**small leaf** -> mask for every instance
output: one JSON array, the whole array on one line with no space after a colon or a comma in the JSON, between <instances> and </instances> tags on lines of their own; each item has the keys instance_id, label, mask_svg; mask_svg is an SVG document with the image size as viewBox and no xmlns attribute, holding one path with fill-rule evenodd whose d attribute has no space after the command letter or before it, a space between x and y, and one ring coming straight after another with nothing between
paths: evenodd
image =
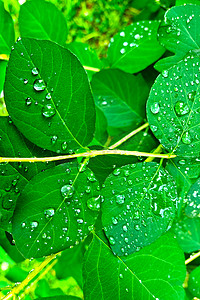
<instances>
[{"instance_id":1,"label":"small leaf","mask_svg":"<svg viewBox=\"0 0 200 300\"><path fill-rule=\"evenodd\" d=\"M14 26L13 21L10 15L4 8L4 2L2 1L0 1L0 15L1 19L0 32L0 54L10 54L11 48L11 47L14 43L15 37Z\"/></svg>"},{"instance_id":2,"label":"small leaf","mask_svg":"<svg viewBox=\"0 0 200 300\"><path fill-rule=\"evenodd\" d=\"M110 44L108 50L108 59L112 68L117 68L129 73L136 73L144 69L151 64L161 57L164 52L165 52L165 48L160 45L157 40L157 33L158 27L160 22L156 20L154 21L146 21L148 20L135 23L133 23L125 28L124 30L118 33L110 40Z\"/></svg>"},{"instance_id":3,"label":"small leaf","mask_svg":"<svg viewBox=\"0 0 200 300\"><path fill-rule=\"evenodd\" d=\"M175 54L175 56L168 57L160 60L155 66L156 70L162 71L163 69L167 69L177 63L184 58L187 53L192 50L198 50L200 47L200 37L198 31L200 19L200 6L196 5L188 4L187 5L177 6L172 8L166 12L163 23L161 25L158 30L159 40L162 45Z\"/></svg>"},{"instance_id":4,"label":"small leaf","mask_svg":"<svg viewBox=\"0 0 200 300\"><path fill-rule=\"evenodd\" d=\"M167 233L158 239L157 241L138 252L126 257L120 257L114 256L109 247L95 234L91 244L85 255L83 270L83 276L85 280L84 287L84 295L87 300L91 300L95 299L102 300L119 299L126 300L133 299L142 300L147 299L178 300L176 299L184 300L184 290L182 286L186 272L183 253L176 241L171 234Z\"/></svg>"},{"instance_id":5,"label":"small leaf","mask_svg":"<svg viewBox=\"0 0 200 300\"><path fill-rule=\"evenodd\" d=\"M66 249L77 244L86 237L93 228L98 212L95 207L91 207L88 203L92 199L98 199L100 205L101 198L99 194L98 184L91 171L86 170L80 174L76 163L66 163L38 174L29 182L23 191L18 200L14 214L13 223L13 234L16 245L21 253L26 257L40 257Z\"/></svg>"},{"instance_id":6,"label":"small leaf","mask_svg":"<svg viewBox=\"0 0 200 300\"><path fill-rule=\"evenodd\" d=\"M6 71L7 61L1 60L0 61L0 94L2 90L3 91L5 79L5 75Z\"/></svg>"},{"instance_id":7,"label":"small leaf","mask_svg":"<svg viewBox=\"0 0 200 300\"><path fill-rule=\"evenodd\" d=\"M188 288L193 297L200 297L200 266L196 267L190 274L188 284Z\"/></svg>"},{"instance_id":8,"label":"small leaf","mask_svg":"<svg viewBox=\"0 0 200 300\"><path fill-rule=\"evenodd\" d=\"M65 44L67 37L67 26L66 21L63 14L57 9L55 5L49 2L42 0L32 0L26 2L20 6L19 19L19 24L20 32L22 37L27 37L46 40L51 40L60 44Z\"/></svg>"},{"instance_id":9,"label":"small leaf","mask_svg":"<svg viewBox=\"0 0 200 300\"><path fill-rule=\"evenodd\" d=\"M92 140L95 127L95 110L94 103L87 77L85 71L76 57L68 50L52 42L25 38L18 40L11 54L7 69L5 87L5 98L7 109L14 123L21 132L32 142L40 147L60 153L64 153L71 152L78 148L86 146Z\"/></svg>"},{"instance_id":10,"label":"small leaf","mask_svg":"<svg viewBox=\"0 0 200 300\"><path fill-rule=\"evenodd\" d=\"M151 129L160 142L167 150L180 156L191 157L199 157L200 145L200 134L199 115L200 111L199 92L199 57L188 57L161 75L158 76L151 90L147 103L147 116Z\"/></svg>"},{"instance_id":11,"label":"small leaf","mask_svg":"<svg viewBox=\"0 0 200 300\"><path fill-rule=\"evenodd\" d=\"M175 209L177 202L177 193L174 186L173 179L158 163L139 163L125 166L114 170L112 174L106 179L102 191L103 200L102 207L102 222L113 252L118 255L128 255L140 249L156 240L161 234L168 230L175 216Z\"/></svg>"}]
</instances>

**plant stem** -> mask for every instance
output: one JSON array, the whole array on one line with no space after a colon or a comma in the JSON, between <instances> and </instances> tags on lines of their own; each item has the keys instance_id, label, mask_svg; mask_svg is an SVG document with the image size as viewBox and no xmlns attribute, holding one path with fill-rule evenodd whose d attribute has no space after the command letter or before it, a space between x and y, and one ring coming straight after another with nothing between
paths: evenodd
<instances>
[{"instance_id":1,"label":"plant stem","mask_svg":"<svg viewBox=\"0 0 200 300\"><path fill-rule=\"evenodd\" d=\"M95 68L88 66L83 66L84 69L87 70L95 72L99 72L101 70L99 68Z\"/></svg>"},{"instance_id":2,"label":"plant stem","mask_svg":"<svg viewBox=\"0 0 200 300\"><path fill-rule=\"evenodd\" d=\"M188 258L185 262L186 266L188 264L200 256L200 251L196 253Z\"/></svg>"},{"instance_id":3,"label":"plant stem","mask_svg":"<svg viewBox=\"0 0 200 300\"><path fill-rule=\"evenodd\" d=\"M160 154L162 151L162 146L160 143L159 145L153 152L153 154ZM145 162L149 162L153 161L155 157L148 157L145 161Z\"/></svg>"},{"instance_id":4,"label":"plant stem","mask_svg":"<svg viewBox=\"0 0 200 300\"><path fill-rule=\"evenodd\" d=\"M148 127L149 125L149 123L146 123L144 124L138 128L127 135L117 142L111 146L110 145L109 149L113 149L117 147L126 141L139 132L144 129Z\"/></svg>"},{"instance_id":5,"label":"plant stem","mask_svg":"<svg viewBox=\"0 0 200 300\"><path fill-rule=\"evenodd\" d=\"M17 157L19 158L9 157L0 157L0 163L5 162L40 162L55 161L71 159L79 157L89 157L89 158L101 155L122 155L135 156L152 157L161 158L165 158L169 159L177 156L173 154L159 154L140 152L136 151L116 150L111 150L107 149L109 150L94 150L82 153L78 153L76 154L59 156L51 157L45 157L37 158L39 157L27 158L23 158Z\"/></svg>"},{"instance_id":6,"label":"plant stem","mask_svg":"<svg viewBox=\"0 0 200 300\"><path fill-rule=\"evenodd\" d=\"M49 256L38 266L30 273L29 274L22 282L11 290L2 300L6 300L11 298L18 294L19 294L20 291L24 289L24 287L28 285L28 284L43 268L56 257L58 253L57 254L53 254Z\"/></svg>"}]
</instances>

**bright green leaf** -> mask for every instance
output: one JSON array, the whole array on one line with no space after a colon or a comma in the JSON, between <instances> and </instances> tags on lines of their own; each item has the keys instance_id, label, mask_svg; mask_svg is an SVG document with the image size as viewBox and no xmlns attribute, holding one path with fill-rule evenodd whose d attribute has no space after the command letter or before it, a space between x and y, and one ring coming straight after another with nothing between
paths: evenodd
<instances>
[{"instance_id":1,"label":"bright green leaf","mask_svg":"<svg viewBox=\"0 0 200 300\"><path fill-rule=\"evenodd\" d=\"M163 233L168 230L175 215L175 207L177 203L177 193L175 188L173 178L158 164L153 162L151 163L139 163L125 166L114 170L112 174L106 179L102 191L103 200L102 207L102 223L112 249L115 254L120 255L128 255L139 250L145 246L150 244L158 238Z\"/></svg>"},{"instance_id":2,"label":"bright green leaf","mask_svg":"<svg viewBox=\"0 0 200 300\"><path fill-rule=\"evenodd\" d=\"M65 44L67 37L67 26L66 21L63 15L56 7L56 6L49 2L42 0L30 0L32 1L27 1L20 7L19 18L19 24L20 32L22 37L27 37L46 40L51 40L60 44Z\"/></svg>"},{"instance_id":3,"label":"bright green leaf","mask_svg":"<svg viewBox=\"0 0 200 300\"><path fill-rule=\"evenodd\" d=\"M61 251L77 244L87 236L94 225L100 206L101 197L99 193L98 184L91 171L86 170L80 174L76 163L66 163L37 174L27 185L19 197L14 214L13 223L13 234L16 245L21 253L26 257L40 257Z\"/></svg>"},{"instance_id":4,"label":"bright green leaf","mask_svg":"<svg viewBox=\"0 0 200 300\"><path fill-rule=\"evenodd\" d=\"M3 1L0 1L0 16L1 20L0 25L0 54L10 54L11 48L12 44L13 45L15 37L14 26L13 21L9 13L4 9L4 5Z\"/></svg>"},{"instance_id":5,"label":"bright green leaf","mask_svg":"<svg viewBox=\"0 0 200 300\"><path fill-rule=\"evenodd\" d=\"M43 148L61 153L65 153L87 145L92 140L95 127L95 110L94 103L87 77L85 72L78 59L68 50L52 42L25 38L18 40L11 54L7 69L5 85L5 100L8 111L14 123L18 128L30 141Z\"/></svg>"},{"instance_id":6,"label":"bright green leaf","mask_svg":"<svg viewBox=\"0 0 200 300\"><path fill-rule=\"evenodd\" d=\"M147 103L147 116L151 129L156 137L167 150L181 156L198 158L200 149L200 135L199 114L200 110L199 93L199 58L188 57L188 58L180 62L169 70L158 76L151 90Z\"/></svg>"},{"instance_id":7,"label":"bright green leaf","mask_svg":"<svg viewBox=\"0 0 200 300\"><path fill-rule=\"evenodd\" d=\"M184 291L182 285L186 273L183 253L172 235L168 233L159 238L157 241L138 252L126 257L122 257L114 256L110 248L95 234L91 244L85 255L85 259L83 267L83 275L85 280L84 289L85 299L90 300L96 299L101 300L110 300L114 299L129 300L148 300L152 299L173 300L184 300Z\"/></svg>"},{"instance_id":8,"label":"bright green leaf","mask_svg":"<svg viewBox=\"0 0 200 300\"><path fill-rule=\"evenodd\" d=\"M193 270L190 274L188 284L188 288L192 295L196 298L196 297L200 297L200 266L199 266Z\"/></svg>"},{"instance_id":9,"label":"bright green leaf","mask_svg":"<svg viewBox=\"0 0 200 300\"><path fill-rule=\"evenodd\" d=\"M200 216L200 177L191 187L187 195L187 205L185 209L185 212L188 217L193 218L199 218Z\"/></svg>"},{"instance_id":10,"label":"bright green leaf","mask_svg":"<svg viewBox=\"0 0 200 300\"><path fill-rule=\"evenodd\" d=\"M165 52L165 48L160 45L157 40L157 32L160 21L142 21L135 23L133 23L117 34L110 40L110 44L108 50L108 59L112 68L118 68L126 72L131 73L135 73L141 71L161 57L164 52Z\"/></svg>"}]
</instances>

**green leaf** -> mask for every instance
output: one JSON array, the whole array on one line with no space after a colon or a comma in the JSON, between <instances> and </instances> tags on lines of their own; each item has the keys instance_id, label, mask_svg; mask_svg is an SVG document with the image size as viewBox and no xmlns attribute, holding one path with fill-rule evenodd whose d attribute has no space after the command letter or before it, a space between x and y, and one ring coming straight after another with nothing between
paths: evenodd
<instances>
[{"instance_id":1,"label":"green leaf","mask_svg":"<svg viewBox=\"0 0 200 300\"><path fill-rule=\"evenodd\" d=\"M16 245L21 253L26 257L40 257L63 250L77 244L87 236L94 225L100 206L100 198L98 184L91 171L87 170L80 173L76 163L73 163L66 163L40 173L33 178L27 185L18 199L13 219L13 234Z\"/></svg>"},{"instance_id":2,"label":"green leaf","mask_svg":"<svg viewBox=\"0 0 200 300\"><path fill-rule=\"evenodd\" d=\"M125 130L123 131L135 128L142 122L145 117L145 105L149 90L147 85L141 74L135 75L131 75L124 72L116 69L117 70L103 70L98 73L94 75L91 83L94 96L96 104L104 113L106 117L110 134L112 135L112 128L119 128Z\"/></svg>"},{"instance_id":3,"label":"green leaf","mask_svg":"<svg viewBox=\"0 0 200 300\"><path fill-rule=\"evenodd\" d=\"M1 60L0 61L0 94L2 90L3 91L5 79L5 75L6 71L7 61Z\"/></svg>"},{"instance_id":4,"label":"green leaf","mask_svg":"<svg viewBox=\"0 0 200 300\"><path fill-rule=\"evenodd\" d=\"M87 145L92 140L95 127L95 110L94 103L87 77L85 71L76 57L68 50L52 42L25 38L18 40L11 54L6 73L5 90L5 100L8 111L14 123L17 127L30 141L43 148L61 153L65 153Z\"/></svg>"},{"instance_id":5,"label":"green leaf","mask_svg":"<svg viewBox=\"0 0 200 300\"><path fill-rule=\"evenodd\" d=\"M108 59L112 68L117 68L129 73L135 73L141 71L161 57L164 52L165 52L165 48L160 45L157 40L157 32L160 21L154 21L142 21L135 23L133 23L125 28L124 30L118 33L110 40L110 44L108 50Z\"/></svg>"},{"instance_id":6,"label":"green leaf","mask_svg":"<svg viewBox=\"0 0 200 300\"><path fill-rule=\"evenodd\" d=\"M178 243L184 252L189 253L196 251L200 249L200 219L192 219L185 217L183 217L185 218L174 225L174 229L177 239Z\"/></svg>"},{"instance_id":7,"label":"green leaf","mask_svg":"<svg viewBox=\"0 0 200 300\"><path fill-rule=\"evenodd\" d=\"M200 149L200 142L199 140L200 136L199 113L200 109L199 102L199 58L195 57L188 57L161 75L158 76L151 90L147 103L147 116L150 127L156 137L167 150L180 156L191 157L198 157Z\"/></svg>"},{"instance_id":8,"label":"green leaf","mask_svg":"<svg viewBox=\"0 0 200 300\"><path fill-rule=\"evenodd\" d=\"M28 181L25 177L20 174L12 165L4 163L1 163L0 166L0 228L2 228L7 231L10 232L12 228L11 219L13 215L13 212L15 208L17 198L18 198L19 194L23 189L27 183Z\"/></svg>"},{"instance_id":9,"label":"green leaf","mask_svg":"<svg viewBox=\"0 0 200 300\"><path fill-rule=\"evenodd\" d=\"M156 70L162 71L163 69L167 69L177 63L184 58L187 53L192 50L198 50L200 47L200 37L198 33L199 24L200 20L200 7L192 4L188 4L186 5L173 7L166 12L163 22L159 28L158 34L160 43L169 50L175 54L175 56L165 58L159 61L155 66Z\"/></svg>"},{"instance_id":10,"label":"green leaf","mask_svg":"<svg viewBox=\"0 0 200 300\"><path fill-rule=\"evenodd\" d=\"M17 129L12 122L9 117L0 117L0 155L3 157L40 157L51 156L52 153L39 148L27 140ZM22 175L25 179L29 180L35 175L41 171L54 166L54 162L42 163L41 162L35 163L31 163L27 162L23 163L18 162L14 163L10 163L11 166Z\"/></svg>"},{"instance_id":11,"label":"green leaf","mask_svg":"<svg viewBox=\"0 0 200 300\"><path fill-rule=\"evenodd\" d=\"M81 300L81 298L69 295L56 295L52 297L47 297L37 298L37 300Z\"/></svg>"},{"instance_id":12,"label":"green leaf","mask_svg":"<svg viewBox=\"0 0 200 300\"><path fill-rule=\"evenodd\" d=\"M81 64L87 67L100 69L102 68L102 64L97 55L95 51L91 49L89 45L87 44L82 43L78 42L72 42L72 43L65 45L65 47L78 57L79 61L80 59ZM92 79L93 74L95 74L95 71L91 71L86 69L86 71L90 80Z\"/></svg>"},{"instance_id":13,"label":"green leaf","mask_svg":"<svg viewBox=\"0 0 200 300\"><path fill-rule=\"evenodd\" d=\"M174 184L173 178L158 164L153 162L151 163L139 163L125 166L114 170L112 174L106 179L102 191L103 200L102 207L102 221L105 232L109 240L113 252L118 255L128 255L139 250L145 246L150 244L158 238L163 233L169 229L175 215L175 207L177 203L177 193Z\"/></svg>"},{"instance_id":14,"label":"green leaf","mask_svg":"<svg viewBox=\"0 0 200 300\"><path fill-rule=\"evenodd\" d=\"M178 6L186 4L193 4L200 5L200 1L198 0L176 0L176 4L174 5Z\"/></svg>"},{"instance_id":15,"label":"green leaf","mask_svg":"<svg viewBox=\"0 0 200 300\"><path fill-rule=\"evenodd\" d=\"M188 288L193 297L200 297L200 266L199 266L193 270L190 274L188 284Z\"/></svg>"},{"instance_id":16,"label":"green leaf","mask_svg":"<svg viewBox=\"0 0 200 300\"><path fill-rule=\"evenodd\" d=\"M187 195L187 205L185 209L185 212L188 217L193 218L199 218L200 216L200 177L191 187Z\"/></svg>"},{"instance_id":17,"label":"green leaf","mask_svg":"<svg viewBox=\"0 0 200 300\"><path fill-rule=\"evenodd\" d=\"M157 241L138 252L126 257L120 257L114 256L109 247L95 234L91 244L85 255L83 270L83 275L85 280L84 287L84 294L86 299L111 300L111 299L132 300L160 299L164 300L173 299L171 300L184 299L184 291L182 285L186 273L183 253L172 235L168 233L159 238Z\"/></svg>"},{"instance_id":18,"label":"green leaf","mask_svg":"<svg viewBox=\"0 0 200 300\"><path fill-rule=\"evenodd\" d=\"M66 21L63 14L56 8L56 6L49 2L42 0L32 0L26 2L20 6L19 19L19 26L20 32L22 37L27 37L46 40L51 40L60 44L65 44L67 37L67 26Z\"/></svg>"},{"instance_id":19,"label":"green leaf","mask_svg":"<svg viewBox=\"0 0 200 300\"><path fill-rule=\"evenodd\" d=\"M10 54L11 48L12 44L13 45L15 37L14 26L13 21L9 13L4 9L4 5L3 1L0 1L0 15L1 19L0 28L0 54Z\"/></svg>"},{"instance_id":20,"label":"green leaf","mask_svg":"<svg viewBox=\"0 0 200 300\"><path fill-rule=\"evenodd\" d=\"M108 136L107 129L107 120L102 110L95 106L96 112L96 117L95 132L95 136L94 138L98 141L103 144L106 142Z\"/></svg>"},{"instance_id":21,"label":"green leaf","mask_svg":"<svg viewBox=\"0 0 200 300\"><path fill-rule=\"evenodd\" d=\"M6 232L2 229L0 229L0 244L3 249L4 249L11 259L15 261L17 263L24 261L24 258L17 249L15 245L11 244L8 239L7 236Z\"/></svg>"}]
</instances>

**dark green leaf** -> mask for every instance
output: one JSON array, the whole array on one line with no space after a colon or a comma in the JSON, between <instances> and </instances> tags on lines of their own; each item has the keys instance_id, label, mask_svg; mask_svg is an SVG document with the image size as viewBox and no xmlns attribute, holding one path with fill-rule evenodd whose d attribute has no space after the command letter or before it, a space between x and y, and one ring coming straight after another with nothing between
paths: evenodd
<instances>
[{"instance_id":1,"label":"dark green leaf","mask_svg":"<svg viewBox=\"0 0 200 300\"><path fill-rule=\"evenodd\" d=\"M187 195L187 205L185 209L185 212L188 217L192 218L196 218L200 217L200 177L191 187Z\"/></svg>"},{"instance_id":2,"label":"dark green leaf","mask_svg":"<svg viewBox=\"0 0 200 300\"><path fill-rule=\"evenodd\" d=\"M19 250L25 257L40 257L63 250L77 244L88 235L94 224L100 207L100 198L98 184L91 171L87 170L80 173L76 163L66 163L40 173L33 178L27 185L18 199L13 220L13 233L14 239Z\"/></svg>"},{"instance_id":3,"label":"dark green leaf","mask_svg":"<svg viewBox=\"0 0 200 300\"><path fill-rule=\"evenodd\" d=\"M199 22L200 22L200 7L195 5L188 4L185 5L174 7L167 11L165 15L164 20L160 27L158 32L159 36L159 40L162 45L175 54L175 56L165 58L159 61L155 66L156 70L162 71L163 69L167 69L177 63L184 58L187 53L192 50L198 50L200 47Z\"/></svg>"},{"instance_id":4,"label":"dark green leaf","mask_svg":"<svg viewBox=\"0 0 200 300\"><path fill-rule=\"evenodd\" d=\"M119 128L124 130L128 130L133 127L136 128L138 124L142 122L145 117L145 105L149 90L147 85L141 74L136 75L138 76L131 75L119 70L102 70L102 71L94 75L91 83L94 96L96 104L104 113L107 119L109 131L112 136L112 128Z\"/></svg>"},{"instance_id":5,"label":"dark green leaf","mask_svg":"<svg viewBox=\"0 0 200 300\"><path fill-rule=\"evenodd\" d=\"M180 62L169 70L158 76L151 90L147 103L147 116L151 129L156 137L167 150L180 156L193 157L198 157L200 150L200 135L199 114L200 110L199 99L199 58L188 57L188 58Z\"/></svg>"},{"instance_id":6,"label":"dark green leaf","mask_svg":"<svg viewBox=\"0 0 200 300\"><path fill-rule=\"evenodd\" d=\"M108 136L107 129L107 120L102 110L95 106L96 110L96 116L95 133L95 139L101 143L104 144L106 141Z\"/></svg>"},{"instance_id":7,"label":"dark green leaf","mask_svg":"<svg viewBox=\"0 0 200 300\"><path fill-rule=\"evenodd\" d=\"M17 249L15 245L11 245L8 239L4 230L0 229L0 244L3 249L4 249L11 259L18 263L24 260L24 258Z\"/></svg>"},{"instance_id":8,"label":"dark green leaf","mask_svg":"<svg viewBox=\"0 0 200 300\"><path fill-rule=\"evenodd\" d=\"M43 148L61 153L65 153L87 145L92 140L95 127L95 108L90 88L86 74L78 59L68 50L52 42L24 38L17 42L14 49L11 54L7 69L5 85L5 100L10 115L14 123L18 128L30 141Z\"/></svg>"},{"instance_id":9,"label":"dark green leaf","mask_svg":"<svg viewBox=\"0 0 200 300\"><path fill-rule=\"evenodd\" d=\"M175 215L175 207L177 203L177 193L174 184L173 178L158 164L153 162L151 163L139 163L125 166L114 170L112 174L106 179L102 191L103 200L102 207L102 222L113 252L118 255L128 255L140 249L156 240L160 235L169 229Z\"/></svg>"},{"instance_id":10,"label":"dark green leaf","mask_svg":"<svg viewBox=\"0 0 200 300\"><path fill-rule=\"evenodd\" d=\"M176 233L178 243L184 252L189 253L196 251L200 249L200 219L192 219L185 217L185 218L174 225L175 235Z\"/></svg>"},{"instance_id":11,"label":"dark green leaf","mask_svg":"<svg viewBox=\"0 0 200 300\"><path fill-rule=\"evenodd\" d=\"M193 296L193 297L197 298L195 297L200 297L200 266L196 268L190 273L188 284L188 288L190 292Z\"/></svg>"},{"instance_id":12,"label":"dark green leaf","mask_svg":"<svg viewBox=\"0 0 200 300\"><path fill-rule=\"evenodd\" d=\"M15 37L14 26L13 21L10 15L4 8L4 2L2 1L0 1L0 16L1 20L0 25L0 54L10 54L11 48L12 44L13 45Z\"/></svg>"},{"instance_id":13,"label":"dark green leaf","mask_svg":"<svg viewBox=\"0 0 200 300\"><path fill-rule=\"evenodd\" d=\"M186 273L183 253L172 235L168 233L159 238L157 241L138 252L126 257L120 257L114 256L109 247L95 234L91 245L86 253L83 268L83 275L85 279L84 290L85 299L90 300L96 299L101 300L110 300L114 299L129 300L148 300L152 299L173 300L184 300L184 291L182 285Z\"/></svg>"},{"instance_id":14,"label":"dark green leaf","mask_svg":"<svg viewBox=\"0 0 200 300\"><path fill-rule=\"evenodd\" d=\"M176 6L178 6L186 4L195 4L200 5L200 1L198 0L176 0Z\"/></svg>"},{"instance_id":15,"label":"dark green leaf","mask_svg":"<svg viewBox=\"0 0 200 300\"><path fill-rule=\"evenodd\" d=\"M7 62L8 61L0 60L0 94L1 92L2 91L4 87L5 77Z\"/></svg>"},{"instance_id":16,"label":"dark green leaf","mask_svg":"<svg viewBox=\"0 0 200 300\"><path fill-rule=\"evenodd\" d=\"M82 43L78 42L72 42L74 43L67 44L66 47L68 49L77 56L81 63L83 65L87 67L100 69L102 68L102 64L94 50L91 50L89 45L87 44ZM91 80L92 77L95 71L91 71L86 69L86 71L90 80Z\"/></svg>"},{"instance_id":17,"label":"dark green leaf","mask_svg":"<svg viewBox=\"0 0 200 300\"><path fill-rule=\"evenodd\" d=\"M30 0L32 1L27 1L20 7L19 18L19 24L20 32L22 37L29 37L39 39L47 40L51 40L56 42L60 44L65 44L67 37L67 26L66 21L63 15L56 7L56 6L49 2L42 0Z\"/></svg>"},{"instance_id":18,"label":"dark green leaf","mask_svg":"<svg viewBox=\"0 0 200 300\"><path fill-rule=\"evenodd\" d=\"M134 23L128 26L122 31L118 33L110 40L110 44L108 50L108 59L112 68L118 68L126 72L135 73L141 71L161 57L164 52L165 52L165 48L160 45L157 40L157 32L160 21L141 21L140 22Z\"/></svg>"}]
</instances>

